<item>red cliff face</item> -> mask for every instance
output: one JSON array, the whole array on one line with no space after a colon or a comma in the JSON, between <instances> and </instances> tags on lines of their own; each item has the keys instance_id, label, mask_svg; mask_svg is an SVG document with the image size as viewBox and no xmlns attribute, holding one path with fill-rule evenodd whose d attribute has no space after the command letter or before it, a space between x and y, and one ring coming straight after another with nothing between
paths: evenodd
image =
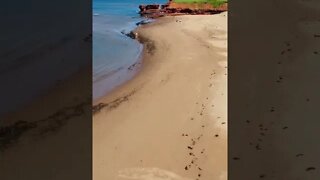
<instances>
[{"instance_id":1,"label":"red cliff face","mask_svg":"<svg viewBox=\"0 0 320 180\"><path fill-rule=\"evenodd\" d=\"M139 5L140 13L142 16L151 18L155 18L167 15L174 15L189 14L193 15L202 14L215 14L220 13L224 11L227 11L227 4L224 4L218 7L214 7L210 4L200 4L202 5L196 4L185 4L175 3L171 1L170 1L166 4L162 5L158 4L146 5Z\"/></svg>"}]
</instances>

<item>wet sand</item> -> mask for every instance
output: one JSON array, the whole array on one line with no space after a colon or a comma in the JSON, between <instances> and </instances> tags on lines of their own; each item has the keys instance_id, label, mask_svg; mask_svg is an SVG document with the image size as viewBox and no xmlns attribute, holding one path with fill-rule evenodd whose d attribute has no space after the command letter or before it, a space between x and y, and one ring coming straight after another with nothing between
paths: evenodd
<instances>
[{"instance_id":1,"label":"wet sand","mask_svg":"<svg viewBox=\"0 0 320 180\"><path fill-rule=\"evenodd\" d=\"M212 180L217 179L227 179L227 30L227 12L217 15L164 17L151 24L142 26L137 30L139 39L145 42L145 51L143 61L141 70L136 77L120 87L99 101L100 105L93 116L93 175L95 180L110 179L139 179L143 180L152 179L175 179L179 180L196 179Z\"/></svg>"},{"instance_id":2,"label":"wet sand","mask_svg":"<svg viewBox=\"0 0 320 180\"><path fill-rule=\"evenodd\" d=\"M18 111L2 116L0 125L1 131L0 154L0 159L1 179L23 180L22 176L26 179L50 179L53 177L59 179L70 179L70 177L87 178L91 177L91 173L84 171L92 167L89 161L91 157L91 120L90 122L91 114L89 110L91 106L91 89L86 87L91 87L91 67L81 69L76 73L64 80L60 81L49 91ZM79 174L79 169L85 169L82 173ZM64 173L67 168L69 173Z\"/></svg>"}]
</instances>

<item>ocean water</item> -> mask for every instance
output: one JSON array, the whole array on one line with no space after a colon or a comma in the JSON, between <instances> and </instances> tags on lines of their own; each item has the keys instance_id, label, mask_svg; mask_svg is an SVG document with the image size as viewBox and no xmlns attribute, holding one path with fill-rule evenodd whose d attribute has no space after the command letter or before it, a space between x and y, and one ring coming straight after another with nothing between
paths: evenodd
<instances>
[{"instance_id":1,"label":"ocean water","mask_svg":"<svg viewBox=\"0 0 320 180\"><path fill-rule=\"evenodd\" d=\"M140 60L140 56L143 48L141 44L134 40L124 35L122 32L127 33L136 28L136 23L145 20L138 14L139 10L138 6L141 4L165 3L167 0L117 0L119 1L111 0L94 0L93 3L93 99L94 101L98 99L114 89L115 88L133 77L136 72L127 71L129 67Z\"/></svg>"},{"instance_id":2,"label":"ocean water","mask_svg":"<svg viewBox=\"0 0 320 180\"><path fill-rule=\"evenodd\" d=\"M0 8L0 21L2 24L0 30L0 80L1 84L0 103L0 115L16 111L26 107L30 103L41 97L45 96L62 81L66 80L83 68L90 66L91 51L87 51L90 44L82 41L91 33L91 27L86 25L91 22L91 18L87 16L91 11L91 1L82 1L80 6L75 6L75 1L63 1L65 0L49 1L37 0L16 2L18 1L2 1Z\"/></svg>"}]
</instances>

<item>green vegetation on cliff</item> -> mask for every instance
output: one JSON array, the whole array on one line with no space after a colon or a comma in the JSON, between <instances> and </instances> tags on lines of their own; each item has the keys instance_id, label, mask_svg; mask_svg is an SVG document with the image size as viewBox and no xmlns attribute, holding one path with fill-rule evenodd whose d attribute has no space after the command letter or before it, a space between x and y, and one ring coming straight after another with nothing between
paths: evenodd
<instances>
[{"instance_id":1,"label":"green vegetation on cliff","mask_svg":"<svg viewBox=\"0 0 320 180\"><path fill-rule=\"evenodd\" d=\"M227 2L227 0L173 0L173 2L178 3L200 3L198 4L206 3L211 4L215 7L219 6Z\"/></svg>"}]
</instances>

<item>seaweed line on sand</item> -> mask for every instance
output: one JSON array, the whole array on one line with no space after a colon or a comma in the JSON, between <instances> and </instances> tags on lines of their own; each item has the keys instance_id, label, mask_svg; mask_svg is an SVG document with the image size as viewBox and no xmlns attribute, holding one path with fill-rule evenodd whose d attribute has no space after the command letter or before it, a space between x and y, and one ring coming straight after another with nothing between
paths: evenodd
<instances>
[{"instance_id":1,"label":"seaweed line on sand","mask_svg":"<svg viewBox=\"0 0 320 180\"><path fill-rule=\"evenodd\" d=\"M130 31L132 32L125 34L126 33L122 33L124 34L132 39L136 40L142 44L143 44L145 48L147 53L153 55L155 51L156 48L155 43L155 42L148 38L142 35L135 31Z\"/></svg>"},{"instance_id":2,"label":"seaweed line on sand","mask_svg":"<svg viewBox=\"0 0 320 180\"><path fill-rule=\"evenodd\" d=\"M102 109L107 108L107 110L110 110L116 108L122 103L129 100L129 96L130 98L136 91L137 90L132 90L131 92L124 96L118 98L108 103L100 103L96 105L95 104L92 108L92 111L93 115L94 115L102 110Z\"/></svg>"},{"instance_id":3,"label":"seaweed line on sand","mask_svg":"<svg viewBox=\"0 0 320 180\"><path fill-rule=\"evenodd\" d=\"M20 139L22 135L31 130L35 130L34 137L40 136L42 137L51 133L57 132L61 127L67 123L70 119L81 116L85 114L85 107L90 105L90 101L86 101L73 106L65 107L46 117L46 118L30 122L24 120L20 120L10 125L0 127L0 152L5 150L15 143Z\"/></svg>"},{"instance_id":4,"label":"seaweed line on sand","mask_svg":"<svg viewBox=\"0 0 320 180\"><path fill-rule=\"evenodd\" d=\"M137 39L140 43L144 45L145 48L147 53L151 55L153 55L155 52L156 48L155 43L154 41L139 34L138 38Z\"/></svg>"}]
</instances>

